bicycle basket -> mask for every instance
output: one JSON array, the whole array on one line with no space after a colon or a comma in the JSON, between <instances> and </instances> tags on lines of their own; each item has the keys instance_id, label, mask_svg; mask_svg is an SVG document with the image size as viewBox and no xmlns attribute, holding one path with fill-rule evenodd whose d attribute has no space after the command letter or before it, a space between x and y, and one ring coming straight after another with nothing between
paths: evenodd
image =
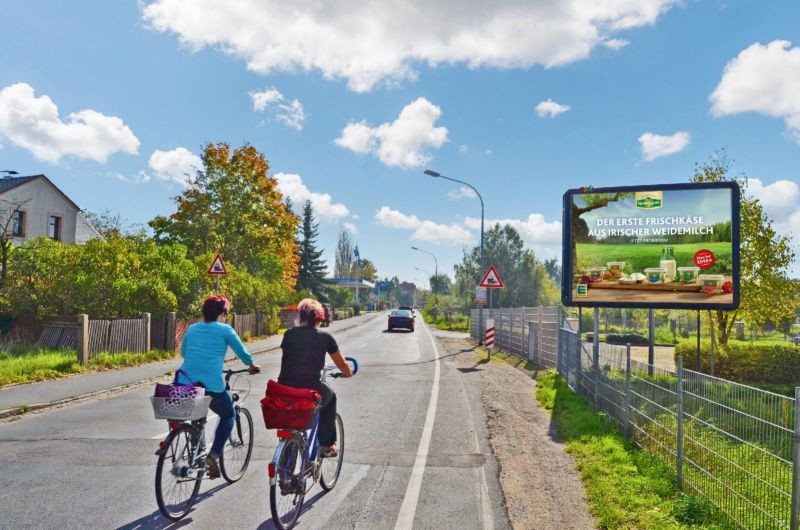
<instances>
[{"instance_id":1,"label":"bicycle basket","mask_svg":"<svg viewBox=\"0 0 800 530\"><path fill-rule=\"evenodd\" d=\"M152 405L155 419L188 420L198 420L206 417L210 403L212 399L210 396L194 397L159 397L151 396L150 398Z\"/></svg>"},{"instance_id":2,"label":"bicycle basket","mask_svg":"<svg viewBox=\"0 0 800 530\"><path fill-rule=\"evenodd\" d=\"M267 429L280 429L303 430L309 428L313 420L316 409L321 399L320 394L313 390L290 387L272 380L268 381L266 397L261 400L262 413Z\"/></svg>"}]
</instances>

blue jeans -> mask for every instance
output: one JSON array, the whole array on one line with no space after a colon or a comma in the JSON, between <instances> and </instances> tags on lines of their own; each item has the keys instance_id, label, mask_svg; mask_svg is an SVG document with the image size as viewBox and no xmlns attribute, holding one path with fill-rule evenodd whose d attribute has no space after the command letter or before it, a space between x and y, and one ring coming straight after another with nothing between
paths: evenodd
<instances>
[{"instance_id":1,"label":"blue jeans","mask_svg":"<svg viewBox=\"0 0 800 530\"><path fill-rule=\"evenodd\" d=\"M211 449L211 453L216 456L221 455L225 444L233 429L235 422L234 416L235 412L232 398L228 392L224 391L220 393L212 392L206 392L206 395L211 396L212 398L209 408L220 417L219 422L215 432L214 440Z\"/></svg>"}]
</instances>

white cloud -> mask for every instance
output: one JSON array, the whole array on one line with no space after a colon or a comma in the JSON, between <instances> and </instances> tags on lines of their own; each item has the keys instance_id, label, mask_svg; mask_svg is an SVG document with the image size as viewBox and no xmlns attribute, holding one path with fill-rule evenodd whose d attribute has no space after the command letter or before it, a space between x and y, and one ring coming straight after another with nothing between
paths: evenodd
<instances>
[{"instance_id":1,"label":"white cloud","mask_svg":"<svg viewBox=\"0 0 800 530\"><path fill-rule=\"evenodd\" d=\"M441 109L424 98L420 97L403 108L395 122L385 123L373 128L364 122L350 123L343 129L340 137L334 141L337 145L360 154L371 153L379 158L381 162L388 166L406 169L422 166L432 158L424 149L429 148L439 148L446 142L448 132L445 127L434 127L441 114Z\"/></svg>"},{"instance_id":2,"label":"white cloud","mask_svg":"<svg viewBox=\"0 0 800 530\"><path fill-rule=\"evenodd\" d=\"M473 241L472 235L464 228L456 224L447 225L439 224L429 220L420 220L416 216L403 214L384 205L375 215L375 220L384 226L395 229L415 230L410 239L440 244L467 244Z\"/></svg>"},{"instance_id":3,"label":"white cloud","mask_svg":"<svg viewBox=\"0 0 800 530\"><path fill-rule=\"evenodd\" d=\"M544 0L486 2L477 0L454 1L388 0L380 3L347 1L336 2L260 0L156 0L142 4L142 17L154 30L176 34L183 46L194 51L209 46L246 61L248 69L262 74L318 70L328 79L346 79L349 89L360 92L370 91L378 84L390 84L416 78L416 66L463 63L472 68L529 68L535 65L553 67L588 58L597 45L618 46L620 40L613 37L622 31L652 24L680 0L573 0L567 3Z\"/></svg>"},{"instance_id":4,"label":"white cloud","mask_svg":"<svg viewBox=\"0 0 800 530\"><path fill-rule=\"evenodd\" d=\"M458 191L451 191L447 194L449 198L454 200L462 198L476 198L476 192L470 188L465 186L461 186Z\"/></svg>"},{"instance_id":5,"label":"white cloud","mask_svg":"<svg viewBox=\"0 0 800 530\"><path fill-rule=\"evenodd\" d=\"M89 108L68 114L66 122L61 120L56 104L46 94L36 98L33 87L25 83L16 83L0 90L0 135L5 136L12 144L30 151L37 159L57 164L63 156L73 156L105 163L110 155L120 151L137 155L140 142L120 118L106 115Z\"/></svg>"},{"instance_id":6,"label":"white cloud","mask_svg":"<svg viewBox=\"0 0 800 530\"><path fill-rule=\"evenodd\" d=\"M460 144L462 145L459 145L458 149L460 153L467 153L469 150L469 146L465 144Z\"/></svg>"},{"instance_id":7,"label":"white cloud","mask_svg":"<svg viewBox=\"0 0 800 530\"><path fill-rule=\"evenodd\" d=\"M757 178L749 178L747 189L748 194L759 200L764 207L768 215L778 222L784 222L788 220L788 217L799 210L797 202L800 197L800 186L795 182L787 180L779 180L767 185Z\"/></svg>"},{"instance_id":8,"label":"white cloud","mask_svg":"<svg viewBox=\"0 0 800 530\"><path fill-rule=\"evenodd\" d=\"M759 43L754 44L744 50L726 65L721 81L709 98L712 103L711 113L717 117L748 112L758 112L772 117L783 118L789 134L796 142L800 143L800 47L791 48L791 43L783 40L776 40L765 46Z\"/></svg>"},{"instance_id":9,"label":"white cloud","mask_svg":"<svg viewBox=\"0 0 800 530\"><path fill-rule=\"evenodd\" d=\"M352 214L351 218L354 220L359 220L360 218L361 217L357 214Z\"/></svg>"},{"instance_id":10,"label":"white cloud","mask_svg":"<svg viewBox=\"0 0 800 530\"><path fill-rule=\"evenodd\" d=\"M514 219L485 219L485 230L496 224L504 225L509 224L518 231L525 244L531 248L538 254L548 257L560 256L562 236L562 223L558 221L547 222L543 215L538 213L531 213L526 220ZM464 221L464 225L471 229L480 230L481 222L480 218L467 217Z\"/></svg>"},{"instance_id":11,"label":"white cloud","mask_svg":"<svg viewBox=\"0 0 800 530\"><path fill-rule=\"evenodd\" d=\"M187 187L194 179L196 171L203 168L202 160L196 155L183 147L179 147L170 151L165 151L157 150L150 156L148 164L151 169L155 171L155 176L161 180L177 182Z\"/></svg>"},{"instance_id":12,"label":"white cloud","mask_svg":"<svg viewBox=\"0 0 800 530\"><path fill-rule=\"evenodd\" d=\"M297 174L279 173L274 176L277 181L278 190L284 195L288 197L298 206L302 206L307 200L311 201L314 213L319 218L331 222L337 222L340 218L348 216L350 212L344 204L340 203L334 203L330 194L312 192L303 182L301 177Z\"/></svg>"},{"instance_id":13,"label":"white cloud","mask_svg":"<svg viewBox=\"0 0 800 530\"><path fill-rule=\"evenodd\" d=\"M603 45L610 49L615 50L615 51L629 45L630 43L628 40L616 38L615 39L611 39L604 42L603 41Z\"/></svg>"},{"instance_id":14,"label":"white cloud","mask_svg":"<svg viewBox=\"0 0 800 530\"><path fill-rule=\"evenodd\" d=\"M344 224L343 222L343 227L355 235L358 234L358 230L355 224L349 222L345 222Z\"/></svg>"},{"instance_id":15,"label":"white cloud","mask_svg":"<svg viewBox=\"0 0 800 530\"><path fill-rule=\"evenodd\" d=\"M554 118L560 114L568 111L572 108L567 105L562 105L550 99L548 99L539 103L535 108L537 115L542 118L549 117Z\"/></svg>"},{"instance_id":16,"label":"white cloud","mask_svg":"<svg viewBox=\"0 0 800 530\"><path fill-rule=\"evenodd\" d=\"M686 148L690 144L691 137L688 132L682 131L669 136L658 135L648 132L641 135L638 140L640 144L644 161L651 161L658 158L675 154Z\"/></svg>"},{"instance_id":17,"label":"white cloud","mask_svg":"<svg viewBox=\"0 0 800 530\"><path fill-rule=\"evenodd\" d=\"M267 112L272 117L276 120L285 124L297 130L302 130L306 115L302 104L296 98L291 101L287 101L281 93L273 87L272 88L261 92L249 92L255 111Z\"/></svg>"}]
</instances>

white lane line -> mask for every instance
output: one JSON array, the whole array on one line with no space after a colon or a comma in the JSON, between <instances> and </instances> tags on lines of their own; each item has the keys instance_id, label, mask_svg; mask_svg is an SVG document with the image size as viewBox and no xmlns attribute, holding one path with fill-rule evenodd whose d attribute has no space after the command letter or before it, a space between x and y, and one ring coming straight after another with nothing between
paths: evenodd
<instances>
[{"instance_id":1,"label":"white lane line","mask_svg":"<svg viewBox=\"0 0 800 530\"><path fill-rule=\"evenodd\" d=\"M401 507L395 525L395 530L404 530L412 528L428 454L436 412L438 397L440 373L440 367L438 349L432 335L428 329L427 325L422 325L428 335L432 345L435 359L434 370L434 376L427 414L414 465Z\"/></svg>"},{"instance_id":2,"label":"white lane line","mask_svg":"<svg viewBox=\"0 0 800 530\"><path fill-rule=\"evenodd\" d=\"M359 349L364 347L368 345L367 344L366 342L362 344L356 347Z\"/></svg>"},{"instance_id":3,"label":"white lane line","mask_svg":"<svg viewBox=\"0 0 800 530\"><path fill-rule=\"evenodd\" d=\"M310 529L313 530L324 528L330 518L331 518L348 495L355 487L366 475L370 468L370 465L362 465L351 478L345 486L340 490L338 495L324 510L321 514L316 515L317 519Z\"/></svg>"}]
</instances>

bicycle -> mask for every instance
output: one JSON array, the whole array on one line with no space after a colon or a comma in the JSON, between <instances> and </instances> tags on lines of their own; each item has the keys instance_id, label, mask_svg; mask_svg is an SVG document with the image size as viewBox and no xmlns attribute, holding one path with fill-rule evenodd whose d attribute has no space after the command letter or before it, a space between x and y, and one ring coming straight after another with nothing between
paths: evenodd
<instances>
[{"instance_id":1,"label":"bicycle","mask_svg":"<svg viewBox=\"0 0 800 530\"><path fill-rule=\"evenodd\" d=\"M319 408L316 409L311 429L303 431L278 429L277 435L280 440L268 469L270 489L270 508L274 525L281 530L287 530L293 527L296 523L301 511L305 495L317 481L326 492L331 490L336 484L342 467L345 445L342 416L337 413L335 422L338 454L334 457L321 457L317 436L319 423ZM327 366L322 369L321 380L324 383L328 374L335 378L341 377L342 373L330 373L337 367ZM354 376L358 371L358 364L356 358L346 357L345 360L352 363ZM307 489L306 484L310 478L311 482Z\"/></svg>"},{"instance_id":2,"label":"bicycle","mask_svg":"<svg viewBox=\"0 0 800 530\"><path fill-rule=\"evenodd\" d=\"M176 521L184 517L192 507L198 495L201 483L206 473L205 461L207 454L205 439L205 427L207 420L205 416L200 419L192 420L168 420L170 430L165 440L161 441L155 454L158 455L155 484L156 499L160 511L166 518ZM239 370L225 370L225 391L231 391L235 412L235 427L227 441L219 460L219 465L222 476L228 483L234 483L242 477L249 463L253 448L253 421L250 411L241 404L250 392L250 381L240 376L235 380L232 391L230 381L233 375L249 372L249 368Z\"/></svg>"}]
</instances>

